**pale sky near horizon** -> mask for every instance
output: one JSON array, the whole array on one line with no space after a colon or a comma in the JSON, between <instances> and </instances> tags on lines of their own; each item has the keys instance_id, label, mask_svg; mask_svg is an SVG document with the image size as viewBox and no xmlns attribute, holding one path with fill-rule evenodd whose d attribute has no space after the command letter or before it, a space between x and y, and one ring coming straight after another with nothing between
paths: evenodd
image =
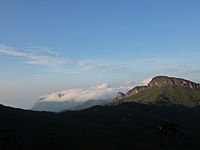
<instances>
[{"instance_id":1,"label":"pale sky near horizon","mask_svg":"<svg viewBox=\"0 0 200 150\"><path fill-rule=\"evenodd\" d=\"M200 1L196 0L168 0L166 1L156 0L57 0L0 0L0 74L0 103L16 107L29 108L37 101L39 97L49 93L72 88L82 88L107 83L113 87L121 85L127 81L132 81L137 85L146 79L158 75L165 75L185 78L196 82L200 82L200 63L199 59L200 55Z\"/></svg>"}]
</instances>

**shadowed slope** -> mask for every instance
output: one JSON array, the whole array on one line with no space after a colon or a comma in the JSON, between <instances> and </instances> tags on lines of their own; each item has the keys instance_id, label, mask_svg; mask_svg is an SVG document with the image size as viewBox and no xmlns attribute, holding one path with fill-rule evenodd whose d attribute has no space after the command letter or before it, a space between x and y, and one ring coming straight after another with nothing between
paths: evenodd
<instances>
[{"instance_id":1,"label":"shadowed slope","mask_svg":"<svg viewBox=\"0 0 200 150\"><path fill-rule=\"evenodd\" d=\"M200 139L200 128L199 130L200 122L200 109L197 107L191 108L175 105L168 106L166 105L148 105L133 103L126 103L115 106L97 106L81 111L69 111L57 114L53 113L27 111L5 107L3 106L0 107L0 116L1 120L0 129L0 146L1 150L16 150L21 149L36 150L41 150L45 149L52 150L66 149L71 150L77 149L82 150L107 150L112 149L121 150L125 149L130 150L134 149L138 150L142 149L147 150L158 150L162 149L162 140L160 136L159 126L160 126L171 120L172 120L182 127L180 128L184 134L183 139L174 139L173 143L166 141L163 143L173 150L187 150L189 149L194 150L200 148L198 142Z\"/></svg>"}]
</instances>

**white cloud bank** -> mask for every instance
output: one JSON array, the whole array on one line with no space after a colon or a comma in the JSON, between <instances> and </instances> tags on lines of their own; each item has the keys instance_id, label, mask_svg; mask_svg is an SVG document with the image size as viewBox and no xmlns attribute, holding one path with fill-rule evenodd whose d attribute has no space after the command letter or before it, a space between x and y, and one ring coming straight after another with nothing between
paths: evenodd
<instances>
[{"instance_id":1,"label":"white cloud bank","mask_svg":"<svg viewBox=\"0 0 200 150\"><path fill-rule=\"evenodd\" d=\"M134 82L128 81L127 80L124 84L118 87L114 87L114 88L111 87L106 83L94 86L89 87L87 88L71 89L55 93L50 94L45 96L40 97L40 100L43 101L55 101L59 102L65 101L69 101L73 100L74 101L83 102L89 100L112 100L117 94L120 91L126 92L132 88L133 88L133 86Z\"/></svg>"}]
</instances>

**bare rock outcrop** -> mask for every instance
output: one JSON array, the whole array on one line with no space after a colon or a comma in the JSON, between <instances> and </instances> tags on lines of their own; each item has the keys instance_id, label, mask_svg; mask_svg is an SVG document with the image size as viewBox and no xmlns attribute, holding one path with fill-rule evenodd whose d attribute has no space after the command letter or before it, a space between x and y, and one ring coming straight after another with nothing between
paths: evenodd
<instances>
[{"instance_id":1,"label":"bare rock outcrop","mask_svg":"<svg viewBox=\"0 0 200 150\"><path fill-rule=\"evenodd\" d=\"M167 85L174 85L187 88L196 89L200 88L200 84L195 83L188 80L183 79L179 78L170 77L164 76L156 76L158 77L153 78L148 85L148 87L162 86Z\"/></svg>"},{"instance_id":2,"label":"bare rock outcrop","mask_svg":"<svg viewBox=\"0 0 200 150\"><path fill-rule=\"evenodd\" d=\"M136 86L136 87L132 89L127 92L126 96L130 96L134 95L147 88L147 86Z\"/></svg>"}]
</instances>

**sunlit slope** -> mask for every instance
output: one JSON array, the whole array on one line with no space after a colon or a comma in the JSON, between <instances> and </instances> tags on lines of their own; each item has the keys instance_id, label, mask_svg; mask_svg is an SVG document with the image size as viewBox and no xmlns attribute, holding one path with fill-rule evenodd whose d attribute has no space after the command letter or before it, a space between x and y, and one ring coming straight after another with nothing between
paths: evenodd
<instances>
[{"instance_id":1,"label":"sunlit slope","mask_svg":"<svg viewBox=\"0 0 200 150\"><path fill-rule=\"evenodd\" d=\"M181 104L187 106L195 106L200 104L200 89L194 89L182 87L174 85L165 85L163 86L151 87L144 90L136 94L114 102L113 103L132 102L145 103L143 104L154 103L159 104L163 103L170 104L170 103L175 104Z\"/></svg>"}]
</instances>

